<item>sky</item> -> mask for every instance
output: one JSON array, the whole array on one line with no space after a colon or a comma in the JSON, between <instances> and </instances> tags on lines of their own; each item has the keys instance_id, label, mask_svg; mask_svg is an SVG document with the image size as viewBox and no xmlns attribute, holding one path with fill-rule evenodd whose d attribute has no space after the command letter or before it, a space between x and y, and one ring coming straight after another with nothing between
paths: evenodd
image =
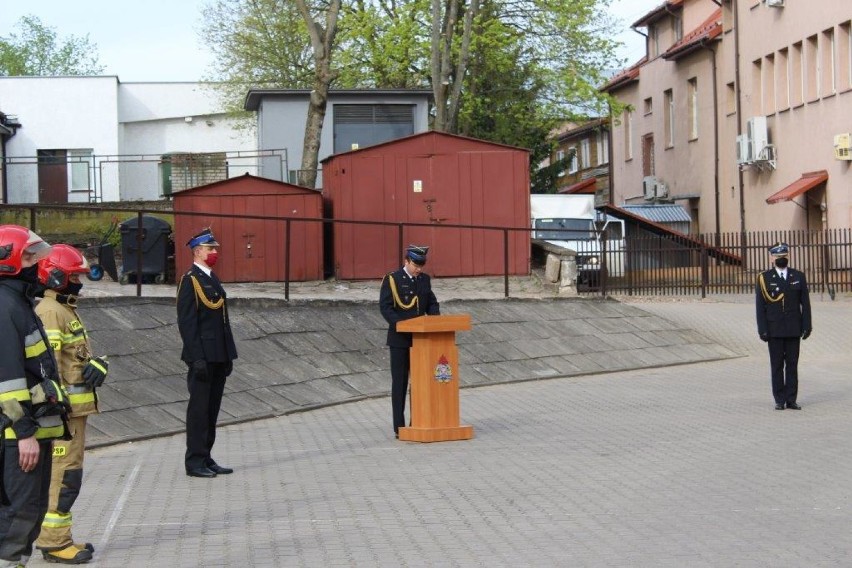
<instances>
[{"instance_id":1,"label":"sky","mask_svg":"<svg viewBox=\"0 0 852 568\"><path fill-rule=\"evenodd\" d=\"M210 72L211 54L199 38L201 23L201 10L210 0L147 0L140 2L120 0L3 0L0 10L0 37L5 37L15 30L17 21L24 15L33 15L40 19L43 25L53 28L59 38L70 36L82 37L88 35L89 41L97 46L100 63L105 67L104 74L118 76L121 82L198 81ZM610 13L622 22L616 39L626 45L619 51L619 56L631 64L644 55L644 37L629 29L630 24L664 0L611 0Z\"/></svg>"}]
</instances>

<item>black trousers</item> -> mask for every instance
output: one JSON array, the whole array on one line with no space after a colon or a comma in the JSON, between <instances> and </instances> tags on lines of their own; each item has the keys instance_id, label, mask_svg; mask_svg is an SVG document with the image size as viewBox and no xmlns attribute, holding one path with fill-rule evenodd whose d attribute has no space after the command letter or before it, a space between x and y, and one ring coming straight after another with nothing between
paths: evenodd
<instances>
[{"instance_id":1,"label":"black trousers","mask_svg":"<svg viewBox=\"0 0 852 568\"><path fill-rule=\"evenodd\" d=\"M211 451L216 439L216 426L226 379L227 363L207 363L207 377L203 380L198 379L190 366L187 376L187 383L189 394L186 423L186 446L185 465L187 470L200 468L212 465Z\"/></svg>"},{"instance_id":2,"label":"black trousers","mask_svg":"<svg viewBox=\"0 0 852 568\"><path fill-rule=\"evenodd\" d=\"M48 508L52 460L52 441L44 441L39 443L40 454L35 470L25 473L21 469L19 463L19 451L16 443L4 443L3 454L3 481L5 493L11 503L0 505L0 559L15 562L20 561L21 556L31 556L34 542L39 534L42 522Z\"/></svg>"},{"instance_id":3,"label":"black trousers","mask_svg":"<svg viewBox=\"0 0 852 568\"><path fill-rule=\"evenodd\" d=\"M405 412L406 396L409 382L410 360L410 348L406 348L390 347L390 361L392 381L391 396L394 432L398 432L399 427L405 427Z\"/></svg>"},{"instance_id":4,"label":"black trousers","mask_svg":"<svg viewBox=\"0 0 852 568\"><path fill-rule=\"evenodd\" d=\"M788 404L795 403L797 399L798 383L798 375L797 368L801 341L799 337L789 337L787 338L770 338L768 342L771 370L771 376L773 396L776 404Z\"/></svg>"}]
</instances>

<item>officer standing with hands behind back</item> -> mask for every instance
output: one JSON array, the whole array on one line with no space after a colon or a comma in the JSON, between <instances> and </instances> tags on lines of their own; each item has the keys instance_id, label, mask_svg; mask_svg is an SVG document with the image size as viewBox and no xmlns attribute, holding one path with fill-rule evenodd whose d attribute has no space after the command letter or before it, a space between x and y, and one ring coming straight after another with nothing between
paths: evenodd
<instances>
[{"instance_id":1,"label":"officer standing with hands behind back","mask_svg":"<svg viewBox=\"0 0 852 568\"><path fill-rule=\"evenodd\" d=\"M760 274L756 286L756 315L759 337L768 344L770 360L772 388L776 410L792 409L800 411L801 407L797 402L798 386L798 366L800 339L807 339L812 332L811 313L808 288L804 273L788 266L789 244L779 243L769 248L774 267Z\"/></svg>"},{"instance_id":2,"label":"officer standing with hands behind back","mask_svg":"<svg viewBox=\"0 0 852 568\"><path fill-rule=\"evenodd\" d=\"M389 325L387 336L387 344L390 350L390 360L392 380L391 395L394 433L398 436L398 429L405 426L405 403L409 380L410 362L410 348L412 344L412 333L396 332L396 324L401 321L424 315L439 315L439 304L431 288L430 276L422 272L429 250L428 246L409 245L406 250L401 268L386 275L382 281L380 293L380 312Z\"/></svg>"},{"instance_id":3,"label":"officer standing with hands behind back","mask_svg":"<svg viewBox=\"0 0 852 568\"><path fill-rule=\"evenodd\" d=\"M185 465L187 475L192 477L211 478L221 474L233 474L233 469L218 465L210 455L216 436L216 426L226 379L231 374L237 354L229 321L225 290L212 270L218 259L219 245L209 227L193 237L187 244L192 251L193 265L181 278L177 294L178 325L183 344L182 359L188 366L187 383L189 394L186 423L187 431Z\"/></svg>"}]
</instances>

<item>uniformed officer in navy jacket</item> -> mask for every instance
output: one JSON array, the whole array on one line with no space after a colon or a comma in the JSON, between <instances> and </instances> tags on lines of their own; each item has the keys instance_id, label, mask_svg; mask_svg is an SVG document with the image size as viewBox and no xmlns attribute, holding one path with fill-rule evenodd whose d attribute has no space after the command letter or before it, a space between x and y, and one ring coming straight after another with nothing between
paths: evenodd
<instances>
[{"instance_id":1,"label":"uniformed officer in navy jacket","mask_svg":"<svg viewBox=\"0 0 852 568\"><path fill-rule=\"evenodd\" d=\"M398 438L398 429L405 426L405 405L409 379L410 363L410 348L412 344L412 333L396 332L396 324L401 321L424 315L439 315L439 304L432 290L429 275L422 271L427 259L429 246L409 245L406 250L401 268L386 275L382 281L379 301L381 314L388 323L387 342L390 352L390 360L392 381L391 396L393 415L393 429Z\"/></svg>"},{"instance_id":2,"label":"uniformed officer in navy jacket","mask_svg":"<svg viewBox=\"0 0 852 568\"><path fill-rule=\"evenodd\" d=\"M804 273L788 266L789 244L779 243L769 249L774 266L758 276L756 287L756 315L759 337L768 344L771 368L772 388L776 410L791 409L800 410L801 406L797 403L798 385L797 365L799 357L800 339L807 339L812 332L811 313L808 289Z\"/></svg>"},{"instance_id":3,"label":"uniformed officer in navy jacket","mask_svg":"<svg viewBox=\"0 0 852 568\"><path fill-rule=\"evenodd\" d=\"M218 465L210 455L216 436L216 425L226 380L231 373L237 353L229 321L225 290L212 270L218 259L219 245L210 229L206 229L187 242L193 253L193 266L181 277L177 294L178 327L183 341L182 359L188 366L187 383L189 394L186 423L187 437L185 464L187 476L210 478L220 474L231 474L233 469Z\"/></svg>"}]
</instances>

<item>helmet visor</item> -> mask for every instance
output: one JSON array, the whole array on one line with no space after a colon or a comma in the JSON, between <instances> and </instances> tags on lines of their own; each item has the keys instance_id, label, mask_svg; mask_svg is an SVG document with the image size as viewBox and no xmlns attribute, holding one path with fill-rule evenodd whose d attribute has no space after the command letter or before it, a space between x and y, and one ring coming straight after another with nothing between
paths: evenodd
<instances>
[{"instance_id":1,"label":"helmet visor","mask_svg":"<svg viewBox=\"0 0 852 568\"><path fill-rule=\"evenodd\" d=\"M38 235L31 231L29 231L29 237L26 246L23 251L22 257L22 261L28 262L32 264L36 263L39 260L48 256L51 250L51 246L42 240Z\"/></svg>"}]
</instances>

